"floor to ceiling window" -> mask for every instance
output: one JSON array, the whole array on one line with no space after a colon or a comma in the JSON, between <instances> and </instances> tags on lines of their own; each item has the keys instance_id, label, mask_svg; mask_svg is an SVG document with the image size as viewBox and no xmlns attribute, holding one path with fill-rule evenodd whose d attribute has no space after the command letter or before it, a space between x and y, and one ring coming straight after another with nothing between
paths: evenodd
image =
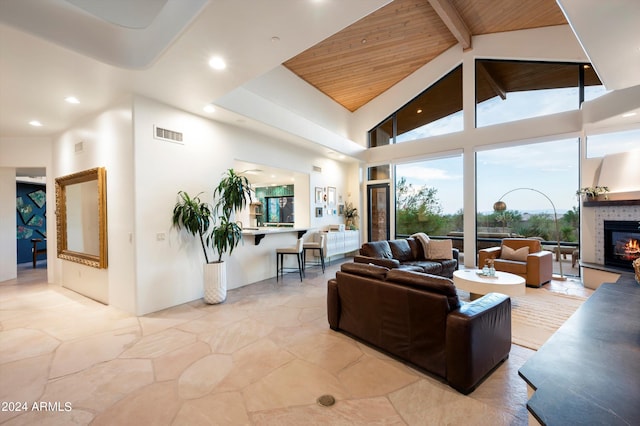
<instances>
[{"instance_id":1,"label":"floor to ceiling window","mask_svg":"<svg viewBox=\"0 0 640 426\"><path fill-rule=\"evenodd\" d=\"M462 242L463 218L463 184L462 177L463 173L462 154L452 157L432 159L396 165L395 170L395 204L396 208L395 217L395 230L396 236L407 236L417 232L424 232L431 236L439 236L458 237Z\"/></svg>"},{"instance_id":2,"label":"floor to ceiling window","mask_svg":"<svg viewBox=\"0 0 640 426\"><path fill-rule=\"evenodd\" d=\"M500 239L507 236L540 238L543 242L543 246L553 252L558 237L555 226L554 215L554 205L557 215L560 233L559 240L562 246L570 253L572 247L577 247L579 239L579 201L575 193L579 186L579 144L577 138L494 149L476 152L476 170L477 236L479 249L499 244ZM493 204L500 200L506 203L507 210L500 212L493 212ZM574 268L572 272L577 274L578 270Z\"/></svg>"}]
</instances>

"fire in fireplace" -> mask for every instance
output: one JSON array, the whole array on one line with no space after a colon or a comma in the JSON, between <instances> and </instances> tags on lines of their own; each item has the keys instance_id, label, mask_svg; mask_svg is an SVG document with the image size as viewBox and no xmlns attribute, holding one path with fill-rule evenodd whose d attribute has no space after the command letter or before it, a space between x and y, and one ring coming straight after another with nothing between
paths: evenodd
<instances>
[{"instance_id":1,"label":"fire in fireplace","mask_svg":"<svg viewBox=\"0 0 640 426\"><path fill-rule=\"evenodd\" d=\"M612 266L621 267L626 269L633 270L632 262L636 259L640 258L640 222L636 221L604 221L604 255L605 265Z\"/></svg>"}]
</instances>

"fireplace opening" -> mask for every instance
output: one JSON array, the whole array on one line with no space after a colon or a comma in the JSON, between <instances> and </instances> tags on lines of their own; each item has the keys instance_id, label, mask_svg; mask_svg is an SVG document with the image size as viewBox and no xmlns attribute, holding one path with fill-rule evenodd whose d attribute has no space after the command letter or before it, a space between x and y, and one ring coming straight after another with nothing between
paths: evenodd
<instances>
[{"instance_id":1,"label":"fireplace opening","mask_svg":"<svg viewBox=\"0 0 640 426\"><path fill-rule=\"evenodd\" d=\"M604 221L604 261L605 265L618 267L633 270L632 262L636 259L640 258L640 222L636 221Z\"/></svg>"}]
</instances>

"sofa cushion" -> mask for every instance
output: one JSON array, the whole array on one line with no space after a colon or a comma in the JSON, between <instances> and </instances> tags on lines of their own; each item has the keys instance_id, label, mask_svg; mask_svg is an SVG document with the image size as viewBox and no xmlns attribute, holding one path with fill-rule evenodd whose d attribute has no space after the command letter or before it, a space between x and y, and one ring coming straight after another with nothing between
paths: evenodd
<instances>
[{"instance_id":1,"label":"sofa cushion","mask_svg":"<svg viewBox=\"0 0 640 426\"><path fill-rule=\"evenodd\" d=\"M412 237L408 237L407 240L412 252L412 258L415 259L425 259L425 257L422 245L418 240Z\"/></svg>"},{"instance_id":2,"label":"sofa cushion","mask_svg":"<svg viewBox=\"0 0 640 426\"><path fill-rule=\"evenodd\" d=\"M418 232L411 235L414 238L419 242L423 249L423 252L425 256L424 258L426 258L426 254L428 253L428 246L430 242L430 239L427 234L422 232Z\"/></svg>"},{"instance_id":3,"label":"sofa cushion","mask_svg":"<svg viewBox=\"0 0 640 426\"><path fill-rule=\"evenodd\" d=\"M386 273L391 269L384 267L371 264L357 263L345 263L341 265L341 271L343 272L361 276L369 277L377 279L384 280L386 276Z\"/></svg>"},{"instance_id":4,"label":"sofa cushion","mask_svg":"<svg viewBox=\"0 0 640 426\"><path fill-rule=\"evenodd\" d=\"M436 275L440 275L442 271L442 265L440 262L424 260L417 260L413 261L405 262L404 265L409 265L419 267L421 268L420 272L423 272Z\"/></svg>"},{"instance_id":5,"label":"sofa cushion","mask_svg":"<svg viewBox=\"0 0 640 426\"><path fill-rule=\"evenodd\" d=\"M406 239L397 239L388 241L393 258L396 259L402 263L416 259L413 255L412 250L409 243Z\"/></svg>"},{"instance_id":6,"label":"sofa cushion","mask_svg":"<svg viewBox=\"0 0 640 426\"><path fill-rule=\"evenodd\" d=\"M453 259L452 244L452 240L448 239L449 240L430 240L429 244L426 259L446 259L448 260Z\"/></svg>"},{"instance_id":7,"label":"sofa cushion","mask_svg":"<svg viewBox=\"0 0 640 426\"><path fill-rule=\"evenodd\" d=\"M364 256L374 257L381 258L392 259L393 257L388 241L384 240L382 241L376 241L364 243L360 249L360 254Z\"/></svg>"},{"instance_id":8,"label":"sofa cushion","mask_svg":"<svg viewBox=\"0 0 640 426\"><path fill-rule=\"evenodd\" d=\"M496 259L494 262L494 266L496 270L515 274L526 277L527 275L527 266L526 262L512 261L513 260Z\"/></svg>"},{"instance_id":9,"label":"sofa cushion","mask_svg":"<svg viewBox=\"0 0 640 426\"><path fill-rule=\"evenodd\" d=\"M527 257L529 254L529 247L527 246L521 247L515 250L508 246L503 244L501 248L501 253L500 258L506 260L511 260L523 262L527 262Z\"/></svg>"},{"instance_id":10,"label":"sofa cushion","mask_svg":"<svg viewBox=\"0 0 640 426\"><path fill-rule=\"evenodd\" d=\"M386 276L387 280L416 288L424 289L447 297L450 311L460 307L460 302L454 285L452 280L443 277L417 272L394 269L387 272Z\"/></svg>"}]
</instances>

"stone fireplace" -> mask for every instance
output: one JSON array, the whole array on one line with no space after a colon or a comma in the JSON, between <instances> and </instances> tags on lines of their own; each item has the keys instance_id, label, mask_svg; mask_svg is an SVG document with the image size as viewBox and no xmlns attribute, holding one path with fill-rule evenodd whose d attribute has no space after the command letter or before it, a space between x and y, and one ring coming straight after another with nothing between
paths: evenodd
<instances>
[{"instance_id":1,"label":"stone fireplace","mask_svg":"<svg viewBox=\"0 0 640 426\"><path fill-rule=\"evenodd\" d=\"M640 222L636 221L621 221L605 220L603 224L604 244L604 262L605 266L619 267L626 269L633 270L632 262L636 259L640 258Z\"/></svg>"}]
</instances>

